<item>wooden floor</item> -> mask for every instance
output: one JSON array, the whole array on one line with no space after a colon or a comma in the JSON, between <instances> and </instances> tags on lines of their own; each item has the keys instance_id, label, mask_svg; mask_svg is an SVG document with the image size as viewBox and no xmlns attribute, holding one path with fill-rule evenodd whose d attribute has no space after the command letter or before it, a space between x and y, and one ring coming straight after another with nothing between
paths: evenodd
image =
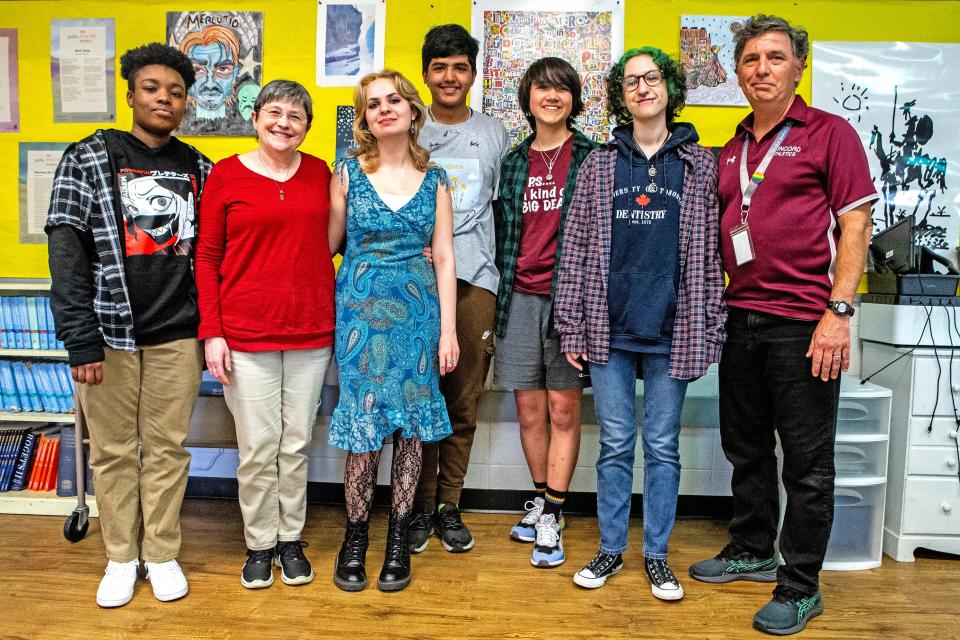
<instances>
[{"instance_id":1,"label":"wooden floor","mask_svg":"<svg viewBox=\"0 0 960 640\"><path fill-rule=\"evenodd\" d=\"M105 563L98 521L93 519L86 539L72 546L61 537L62 518L50 517L0 516L0 563L6 575L0 595L0 637L20 639L111 638L189 639L200 638L589 638L670 638L731 639L768 637L751 629L752 614L769 599L770 585L739 583L721 586L697 583L686 575L687 565L715 553L725 541L725 526L717 521L681 520L672 537L671 562L682 580L687 596L677 604L654 600L640 564L641 521L633 520L626 570L601 589L592 591L576 588L570 576L595 554L598 537L595 518L570 518L565 537L567 564L552 570L535 569L529 563L530 546L511 542L506 535L516 515L468 513L464 516L477 538L476 549L458 556L445 552L434 537L425 553L414 557L413 585L400 593L384 594L373 587L359 593L343 593L332 584L331 574L341 535L342 509L311 506L304 536L318 578L310 585L289 588L278 580L269 590L249 591L238 583L244 552L239 510L236 502L189 500L183 510L184 544L180 560L190 580L190 594L179 602L156 602L146 581L139 580L133 602L119 609L103 610L95 605L95 591ZM960 639L960 558L929 554L915 563L897 563L886 557L882 569L860 572L826 572L821 576L826 612L808 625L804 639ZM381 563L386 513L375 513L368 567L374 579Z\"/></svg>"}]
</instances>

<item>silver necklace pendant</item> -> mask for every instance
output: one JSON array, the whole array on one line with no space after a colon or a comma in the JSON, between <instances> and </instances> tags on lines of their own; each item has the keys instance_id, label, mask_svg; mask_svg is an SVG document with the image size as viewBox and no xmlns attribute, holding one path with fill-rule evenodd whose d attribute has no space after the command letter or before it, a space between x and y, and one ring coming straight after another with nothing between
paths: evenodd
<instances>
[{"instance_id":1,"label":"silver necklace pendant","mask_svg":"<svg viewBox=\"0 0 960 640\"><path fill-rule=\"evenodd\" d=\"M657 171L655 166L651 164L648 169L648 174L650 177L654 177L657 175Z\"/></svg>"},{"instance_id":2,"label":"silver necklace pendant","mask_svg":"<svg viewBox=\"0 0 960 640\"><path fill-rule=\"evenodd\" d=\"M552 173L548 171L547 175L546 176L546 180L551 181L552 181L553 177Z\"/></svg>"},{"instance_id":3,"label":"silver necklace pendant","mask_svg":"<svg viewBox=\"0 0 960 640\"><path fill-rule=\"evenodd\" d=\"M281 201L284 201L284 192L281 188L279 191L279 197Z\"/></svg>"},{"instance_id":4,"label":"silver necklace pendant","mask_svg":"<svg viewBox=\"0 0 960 640\"><path fill-rule=\"evenodd\" d=\"M659 190L658 189L655 183L651 181L649 185L646 188L646 192L651 193L651 194L655 193Z\"/></svg>"}]
</instances>

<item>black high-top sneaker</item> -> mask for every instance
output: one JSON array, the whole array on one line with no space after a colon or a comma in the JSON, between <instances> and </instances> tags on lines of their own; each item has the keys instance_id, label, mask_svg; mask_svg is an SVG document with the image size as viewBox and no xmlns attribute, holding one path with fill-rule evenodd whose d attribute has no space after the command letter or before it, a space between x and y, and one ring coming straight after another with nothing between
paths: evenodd
<instances>
[{"instance_id":1,"label":"black high-top sneaker","mask_svg":"<svg viewBox=\"0 0 960 640\"><path fill-rule=\"evenodd\" d=\"M335 567L334 580L335 585L344 591L360 591L367 587L367 576L365 570L365 558L369 543L368 530L368 522L352 523L348 522L342 545L338 553Z\"/></svg>"},{"instance_id":2,"label":"black high-top sneaker","mask_svg":"<svg viewBox=\"0 0 960 640\"><path fill-rule=\"evenodd\" d=\"M377 586L381 591L400 591L411 583L410 554L408 536L409 515L402 519L398 520L391 514L388 528L385 557L383 566L379 576Z\"/></svg>"}]
</instances>

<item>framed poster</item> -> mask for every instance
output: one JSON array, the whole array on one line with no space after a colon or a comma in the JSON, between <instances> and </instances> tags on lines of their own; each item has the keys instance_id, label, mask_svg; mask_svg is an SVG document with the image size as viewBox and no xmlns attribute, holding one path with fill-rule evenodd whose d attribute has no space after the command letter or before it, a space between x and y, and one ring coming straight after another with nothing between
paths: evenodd
<instances>
[{"instance_id":1,"label":"framed poster","mask_svg":"<svg viewBox=\"0 0 960 640\"><path fill-rule=\"evenodd\" d=\"M960 44L885 42L813 42L813 105L844 117L856 129L864 145L874 181L882 198L874 204L872 215L875 233L882 231L907 215L914 214L919 243L955 259L960 215L960 86Z\"/></svg>"},{"instance_id":2,"label":"framed poster","mask_svg":"<svg viewBox=\"0 0 960 640\"><path fill-rule=\"evenodd\" d=\"M471 107L504 122L514 145L527 136L530 130L517 102L517 88L524 72L531 63L543 57L554 56L565 59L579 72L583 86L584 111L577 121L577 126L585 135L598 141L607 141L611 127L606 114L606 75L623 52L623 3L612 0L474 0L472 14L472 33L480 42L477 79L471 91Z\"/></svg>"}]
</instances>

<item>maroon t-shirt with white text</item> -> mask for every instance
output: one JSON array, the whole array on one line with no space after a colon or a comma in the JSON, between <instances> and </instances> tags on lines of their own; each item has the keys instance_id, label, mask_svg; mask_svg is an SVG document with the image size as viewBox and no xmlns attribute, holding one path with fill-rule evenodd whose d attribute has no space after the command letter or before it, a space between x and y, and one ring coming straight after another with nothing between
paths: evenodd
<instances>
[{"instance_id":1,"label":"maroon t-shirt with white text","mask_svg":"<svg viewBox=\"0 0 960 640\"><path fill-rule=\"evenodd\" d=\"M530 147L528 158L529 167L526 187L524 193L521 236L513 289L522 293L538 295L550 295L553 274L556 258L557 241L565 184L572 156L573 135L559 148L540 152ZM547 159L553 159L556 153L556 159L551 169L548 173Z\"/></svg>"}]
</instances>

